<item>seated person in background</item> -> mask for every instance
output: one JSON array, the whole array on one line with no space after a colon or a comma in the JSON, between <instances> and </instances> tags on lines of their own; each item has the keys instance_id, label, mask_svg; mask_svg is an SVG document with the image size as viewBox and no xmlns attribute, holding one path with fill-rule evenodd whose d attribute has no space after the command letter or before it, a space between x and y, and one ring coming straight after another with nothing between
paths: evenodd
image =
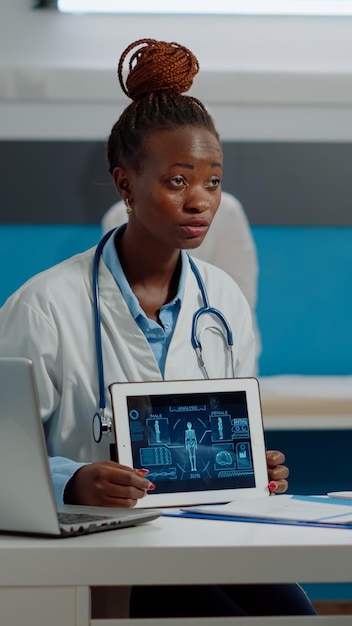
<instances>
[{"instance_id":1,"label":"seated person in background","mask_svg":"<svg viewBox=\"0 0 352 626\"><path fill-rule=\"evenodd\" d=\"M256 356L257 360L261 351L261 339L256 317L258 269L257 254L255 245L248 220L244 210L239 200L229 193L222 191L220 205L212 223L212 227L199 247L188 251L191 256L210 263L226 271L236 282L248 301L252 314L253 326L256 342ZM121 200L110 207L104 215L101 222L103 234L127 222L128 218L125 203ZM258 367L256 363L256 370L258 373Z\"/></svg>"}]
</instances>

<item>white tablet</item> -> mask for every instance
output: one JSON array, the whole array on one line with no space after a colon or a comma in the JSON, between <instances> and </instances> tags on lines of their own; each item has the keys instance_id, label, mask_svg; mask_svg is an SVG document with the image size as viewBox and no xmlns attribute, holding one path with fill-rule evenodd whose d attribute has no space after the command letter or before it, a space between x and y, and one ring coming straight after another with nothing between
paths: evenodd
<instances>
[{"instance_id":1,"label":"white tablet","mask_svg":"<svg viewBox=\"0 0 352 626\"><path fill-rule=\"evenodd\" d=\"M137 503L138 507L164 507L226 502L245 496L262 496L268 494L268 478L258 379L252 378L124 383L115 383L110 386L117 444L117 455L120 463L136 468L145 468L149 470L148 478L157 487Z\"/></svg>"}]
</instances>

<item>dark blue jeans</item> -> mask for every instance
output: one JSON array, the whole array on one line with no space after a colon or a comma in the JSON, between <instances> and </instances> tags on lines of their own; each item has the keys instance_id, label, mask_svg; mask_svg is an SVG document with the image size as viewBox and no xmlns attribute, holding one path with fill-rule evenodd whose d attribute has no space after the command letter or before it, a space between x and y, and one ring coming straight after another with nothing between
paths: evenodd
<instances>
[{"instance_id":1,"label":"dark blue jeans","mask_svg":"<svg viewBox=\"0 0 352 626\"><path fill-rule=\"evenodd\" d=\"M302 588L295 584L266 584L254 585L224 585L166 586L149 586L133 587L130 605L131 618L188 617L238 616L315 615L316 611Z\"/></svg>"}]
</instances>

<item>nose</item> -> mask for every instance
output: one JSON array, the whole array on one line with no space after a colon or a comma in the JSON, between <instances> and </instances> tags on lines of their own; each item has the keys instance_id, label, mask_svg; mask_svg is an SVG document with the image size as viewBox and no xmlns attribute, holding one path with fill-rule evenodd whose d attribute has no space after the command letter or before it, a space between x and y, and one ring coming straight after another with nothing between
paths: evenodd
<instances>
[{"instance_id":1,"label":"nose","mask_svg":"<svg viewBox=\"0 0 352 626\"><path fill-rule=\"evenodd\" d=\"M215 194L211 195L208 190L202 185L196 185L198 186L193 186L189 189L184 207L188 212L199 213L212 209L214 205L216 208L216 201Z\"/></svg>"}]
</instances>

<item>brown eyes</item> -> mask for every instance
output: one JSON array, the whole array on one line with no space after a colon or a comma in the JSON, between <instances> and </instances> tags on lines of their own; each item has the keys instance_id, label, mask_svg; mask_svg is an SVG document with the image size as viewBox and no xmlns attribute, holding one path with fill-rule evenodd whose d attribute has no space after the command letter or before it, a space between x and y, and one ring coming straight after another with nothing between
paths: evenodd
<instances>
[{"instance_id":1,"label":"brown eyes","mask_svg":"<svg viewBox=\"0 0 352 626\"><path fill-rule=\"evenodd\" d=\"M175 177L171 179L169 179L169 181L170 185L176 188L178 188L184 186L188 186L188 184L184 179L183 177ZM221 179L217 177L213 177L208 181L206 182L205 187L206 188L212 188L216 189L221 183Z\"/></svg>"}]
</instances>

